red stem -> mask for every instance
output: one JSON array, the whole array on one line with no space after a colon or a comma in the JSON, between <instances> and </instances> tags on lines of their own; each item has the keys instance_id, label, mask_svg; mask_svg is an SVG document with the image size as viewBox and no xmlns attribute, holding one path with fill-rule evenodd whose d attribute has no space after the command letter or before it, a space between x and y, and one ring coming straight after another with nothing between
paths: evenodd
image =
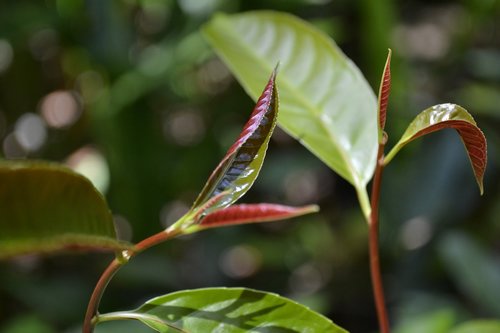
<instances>
[{"instance_id":1,"label":"red stem","mask_svg":"<svg viewBox=\"0 0 500 333\"><path fill-rule=\"evenodd\" d=\"M95 325L93 319L98 313L98 307L105 289L117 271L133 257L143 251L151 247L179 235L179 231L174 230L172 231L163 231L151 236L136 244L133 250L128 250L126 254L127 258L120 260L115 258L103 272L96 285L89 301L85 317L84 319L82 333L92 333Z\"/></svg>"},{"instance_id":2,"label":"red stem","mask_svg":"<svg viewBox=\"0 0 500 333\"><path fill-rule=\"evenodd\" d=\"M379 325L381 333L390 333L389 321L385 304L384 294L380 268L379 249L379 202L382 176L384 165L384 148L386 139L384 136L384 140L379 144L376 167L373 181L371 197L371 213L369 223L369 244L370 266L370 270L375 303Z\"/></svg>"}]
</instances>

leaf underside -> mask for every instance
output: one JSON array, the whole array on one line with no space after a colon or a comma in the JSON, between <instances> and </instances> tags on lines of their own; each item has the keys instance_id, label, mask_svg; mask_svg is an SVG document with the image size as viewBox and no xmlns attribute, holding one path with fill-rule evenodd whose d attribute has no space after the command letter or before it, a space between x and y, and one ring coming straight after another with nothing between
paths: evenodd
<instances>
[{"instance_id":1,"label":"leaf underside","mask_svg":"<svg viewBox=\"0 0 500 333\"><path fill-rule=\"evenodd\" d=\"M279 124L287 132L297 139L325 163L359 190L364 188L373 175L377 149L377 102L374 94L359 70L342 52L330 38L306 22L287 14L267 11L230 15L218 14L203 28L204 35L232 71L248 93L256 100L259 93L260 84L276 62L280 61L280 75L279 80L281 101Z\"/></svg>"},{"instance_id":2,"label":"leaf underside","mask_svg":"<svg viewBox=\"0 0 500 333\"><path fill-rule=\"evenodd\" d=\"M202 209L204 214L229 206L246 193L255 180L262 166L269 141L276 123L278 108L278 94L275 82L276 74L276 69L272 74L249 119L235 143L231 146L225 156L211 175L193 205L191 211Z\"/></svg>"},{"instance_id":3,"label":"leaf underside","mask_svg":"<svg viewBox=\"0 0 500 333\"><path fill-rule=\"evenodd\" d=\"M467 152L481 195L483 192L483 180L487 162L487 143L484 135L470 114L465 109L458 105L447 103L434 106L423 111L414 119L405 132L400 140L386 157L386 164L390 162L400 149L401 149L408 143L421 136L447 128L451 128L456 130L460 136Z\"/></svg>"},{"instance_id":4,"label":"leaf underside","mask_svg":"<svg viewBox=\"0 0 500 333\"><path fill-rule=\"evenodd\" d=\"M112 216L103 197L86 178L60 165L43 162L13 162L1 161L0 169L0 258L9 257L22 254L59 251L64 250L120 250L128 248L127 244L116 240Z\"/></svg>"},{"instance_id":5,"label":"leaf underside","mask_svg":"<svg viewBox=\"0 0 500 333\"><path fill-rule=\"evenodd\" d=\"M159 332L168 332L173 327L182 332L218 332L233 333L256 332L317 333L344 333L348 332L337 326L328 319L304 306L275 294L241 288L209 288L202 289L182 291L158 297L148 301L138 309L128 312L119 312L101 315L98 320L104 322L107 318L120 319L137 319ZM142 315L148 315L134 318L129 314ZM159 324L158 319L163 321L164 325ZM152 319L147 318L152 315Z\"/></svg>"},{"instance_id":6,"label":"leaf underside","mask_svg":"<svg viewBox=\"0 0 500 333\"><path fill-rule=\"evenodd\" d=\"M392 53L390 49L389 50L387 58L383 73L379 91L378 107L379 131L381 135L385 127L387 110L389 96L390 92L391 84L391 70L390 72L391 55Z\"/></svg>"},{"instance_id":7,"label":"leaf underside","mask_svg":"<svg viewBox=\"0 0 500 333\"><path fill-rule=\"evenodd\" d=\"M316 212L320 209L316 205L312 205L301 207L296 207L274 204L260 203L262 204L245 204L235 205L210 213L202 219L199 225L193 226L197 231L203 229L212 228L242 224L270 222L291 218L315 212Z\"/></svg>"}]
</instances>

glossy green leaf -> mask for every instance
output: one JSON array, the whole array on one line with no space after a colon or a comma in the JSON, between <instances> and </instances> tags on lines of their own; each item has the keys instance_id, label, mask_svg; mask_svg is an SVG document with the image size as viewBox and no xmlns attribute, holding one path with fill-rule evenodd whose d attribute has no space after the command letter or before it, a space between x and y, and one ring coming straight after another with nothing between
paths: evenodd
<instances>
[{"instance_id":1,"label":"glossy green leaf","mask_svg":"<svg viewBox=\"0 0 500 333\"><path fill-rule=\"evenodd\" d=\"M463 142L472 166L476 180L480 189L481 195L483 192L483 178L487 162L487 148L486 139L481 130L477 127L476 123L470 114L463 108L455 104L447 103L445 104L436 105L421 112L410 124L399 141L390 152L385 159L385 164L388 164L397 153L407 144L415 139L427 134L443 129L450 128L455 129L460 136Z\"/></svg>"},{"instance_id":2,"label":"glossy green leaf","mask_svg":"<svg viewBox=\"0 0 500 333\"><path fill-rule=\"evenodd\" d=\"M475 320L464 323L453 329L450 333L500 333L500 320Z\"/></svg>"},{"instance_id":3,"label":"glossy green leaf","mask_svg":"<svg viewBox=\"0 0 500 333\"><path fill-rule=\"evenodd\" d=\"M203 289L182 291L158 297L148 301L138 309L128 312L118 312L101 315L96 319L100 322L112 320L133 319L140 321L159 332L213 332L236 333L250 332L301 333L343 333L347 331L335 325L328 319L304 306L290 300L271 293L241 288L209 288Z\"/></svg>"},{"instance_id":4,"label":"glossy green leaf","mask_svg":"<svg viewBox=\"0 0 500 333\"><path fill-rule=\"evenodd\" d=\"M278 94L275 82L276 74L275 68L249 119L235 143L231 146L225 156L212 174L193 205L191 210L198 215L203 215L230 205L244 195L255 181L262 166L270 138L275 127L278 111ZM200 208L204 211L199 212Z\"/></svg>"},{"instance_id":5,"label":"glossy green leaf","mask_svg":"<svg viewBox=\"0 0 500 333\"><path fill-rule=\"evenodd\" d=\"M12 162L2 161L0 167L0 258L29 253L40 252L48 252L62 250L119 250L129 247L116 239L112 216L103 197L93 186L89 180L65 167L59 165L39 162Z\"/></svg>"},{"instance_id":6,"label":"glossy green leaf","mask_svg":"<svg viewBox=\"0 0 500 333\"><path fill-rule=\"evenodd\" d=\"M206 38L229 67L249 94L255 99L258 97L261 83L277 61L281 62L279 82L281 99L279 123L282 128L298 140L336 172L355 186L359 194L364 195L366 185L373 175L377 150L377 103L374 93L357 67L342 52L331 39L308 23L288 14L268 11L262 11L231 15L217 14L203 29Z\"/></svg>"},{"instance_id":7,"label":"glossy green leaf","mask_svg":"<svg viewBox=\"0 0 500 333\"><path fill-rule=\"evenodd\" d=\"M316 205L311 205L300 207L294 207L282 205L265 203L261 203L259 204L245 204L235 205L210 213L202 219L199 224L194 225L188 229L185 233L195 232L210 228L215 228L242 224L270 222L287 219L319 211L319 207Z\"/></svg>"}]
</instances>

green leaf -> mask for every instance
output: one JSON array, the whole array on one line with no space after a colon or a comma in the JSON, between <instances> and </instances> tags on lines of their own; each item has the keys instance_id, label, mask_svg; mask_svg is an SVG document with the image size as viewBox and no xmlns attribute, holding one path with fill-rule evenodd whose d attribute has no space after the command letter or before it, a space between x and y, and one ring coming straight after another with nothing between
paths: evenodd
<instances>
[{"instance_id":1,"label":"green leaf","mask_svg":"<svg viewBox=\"0 0 500 333\"><path fill-rule=\"evenodd\" d=\"M271 293L241 288L208 288L202 289L182 291L158 297L148 301L137 310L126 312L118 312L101 315L97 318L97 322L125 319L135 319L140 321L159 332L213 332L236 333L250 332L301 333L343 333L348 332L337 326L325 317L295 302Z\"/></svg>"},{"instance_id":2,"label":"green leaf","mask_svg":"<svg viewBox=\"0 0 500 333\"><path fill-rule=\"evenodd\" d=\"M190 210L200 216L231 205L247 192L254 182L262 166L270 138L275 127L278 111L278 94L275 82L276 74L275 68L249 119L235 143L231 146L225 156L211 175Z\"/></svg>"},{"instance_id":3,"label":"green leaf","mask_svg":"<svg viewBox=\"0 0 500 333\"><path fill-rule=\"evenodd\" d=\"M415 139L427 134L447 128L452 128L456 130L460 136L467 152L481 193L483 193L483 179L487 161L487 145L485 136L477 126L471 115L463 108L455 104L448 103L444 104L436 105L421 112L410 124L399 141L390 152L385 159L386 166L398 152L407 144Z\"/></svg>"},{"instance_id":4,"label":"green leaf","mask_svg":"<svg viewBox=\"0 0 500 333\"><path fill-rule=\"evenodd\" d=\"M473 320L475 321L470 321L460 325L451 331L450 333L500 333L500 320Z\"/></svg>"},{"instance_id":5,"label":"green leaf","mask_svg":"<svg viewBox=\"0 0 500 333\"><path fill-rule=\"evenodd\" d=\"M377 149L377 102L373 92L357 67L342 52L330 38L306 22L288 14L268 11L261 11L232 15L217 14L203 29L204 35L235 75L246 90L255 100L258 96L261 83L276 62L280 61L280 76L278 80L281 101L279 123L282 128L295 138L340 175L356 187L358 195L365 196L365 186L372 177L375 165ZM362 207L366 200L362 198Z\"/></svg>"},{"instance_id":6,"label":"green leaf","mask_svg":"<svg viewBox=\"0 0 500 333\"><path fill-rule=\"evenodd\" d=\"M119 250L129 247L116 239L112 216L103 197L93 186L89 180L65 167L59 165L42 162L13 162L1 161L0 169L0 258L35 252L49 252L63 250Z\"/></svg>"}]
</instances>

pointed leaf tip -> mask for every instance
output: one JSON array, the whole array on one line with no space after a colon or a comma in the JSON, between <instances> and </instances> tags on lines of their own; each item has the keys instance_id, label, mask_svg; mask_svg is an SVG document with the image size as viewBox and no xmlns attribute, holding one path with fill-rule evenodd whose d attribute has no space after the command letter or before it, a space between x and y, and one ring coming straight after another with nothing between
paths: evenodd
<instances>
[{"instance_id":1,"label":"pointed leaf tip","mask_svg":"<svg viewBox=\"0 0 500 333\"><path fill-rule=\"evenodd\" d=\"M389 94L390 96L391 80L391 74L390 67L392 51L393 50L389 49L380 85L378 100L378 108L379 130L380 138L382 137L382 133L385 127L388 102Z\"/></svg>"},{"instance_id":2,"label":"pointed leaf tip","mask_svg":"<svg viewBox=\"0 0 500 333\"><path fill-rule=\"evenodd\" d=\"M225 156L213 172L191 208L191 212L197 211L204 208L206 203L223 192L228 193L219 199L212 205L205 207L207 213L229 206L246 193L255 180L262 166L269 141L276 124L278 109L278 94L275 82L277 71L277 66L272 73L265 88L257 102L253 111L238 138L229 149Z\"/></svg>"},{"instance_id":3,"label":"pointed leaf tip","mask_svg":"<svg viewBox=\"0 0 500 333\"><path fill-rule=\"evenodd\" d=\"M399 141L389 153L385 159L386 166L398 152L408 143L424 135L447 128L452 128L456 130L460 136L467 152L481 195L484 193L483 180L487 162L487 142L485 136L472 117L465 109L455 104L447 103L434 106L423 111L412 121Z\"/></svg>"},{"instance_id":4,"label":"pointed leaf tip","mask_svg":"<svg viewBox=\"0 0 500 333\"><path fill-rule=\"evenodd\" d=\"M316 205L311 205L300 207L296 207L274 204L260 203L262 204L246 204L234 205L217 211L210 214L203 218L196 231L202 229L226 226L242 224L269 222L292 218L311 213L318 212L320 208Z\"/></svg>"}]
</instances>

